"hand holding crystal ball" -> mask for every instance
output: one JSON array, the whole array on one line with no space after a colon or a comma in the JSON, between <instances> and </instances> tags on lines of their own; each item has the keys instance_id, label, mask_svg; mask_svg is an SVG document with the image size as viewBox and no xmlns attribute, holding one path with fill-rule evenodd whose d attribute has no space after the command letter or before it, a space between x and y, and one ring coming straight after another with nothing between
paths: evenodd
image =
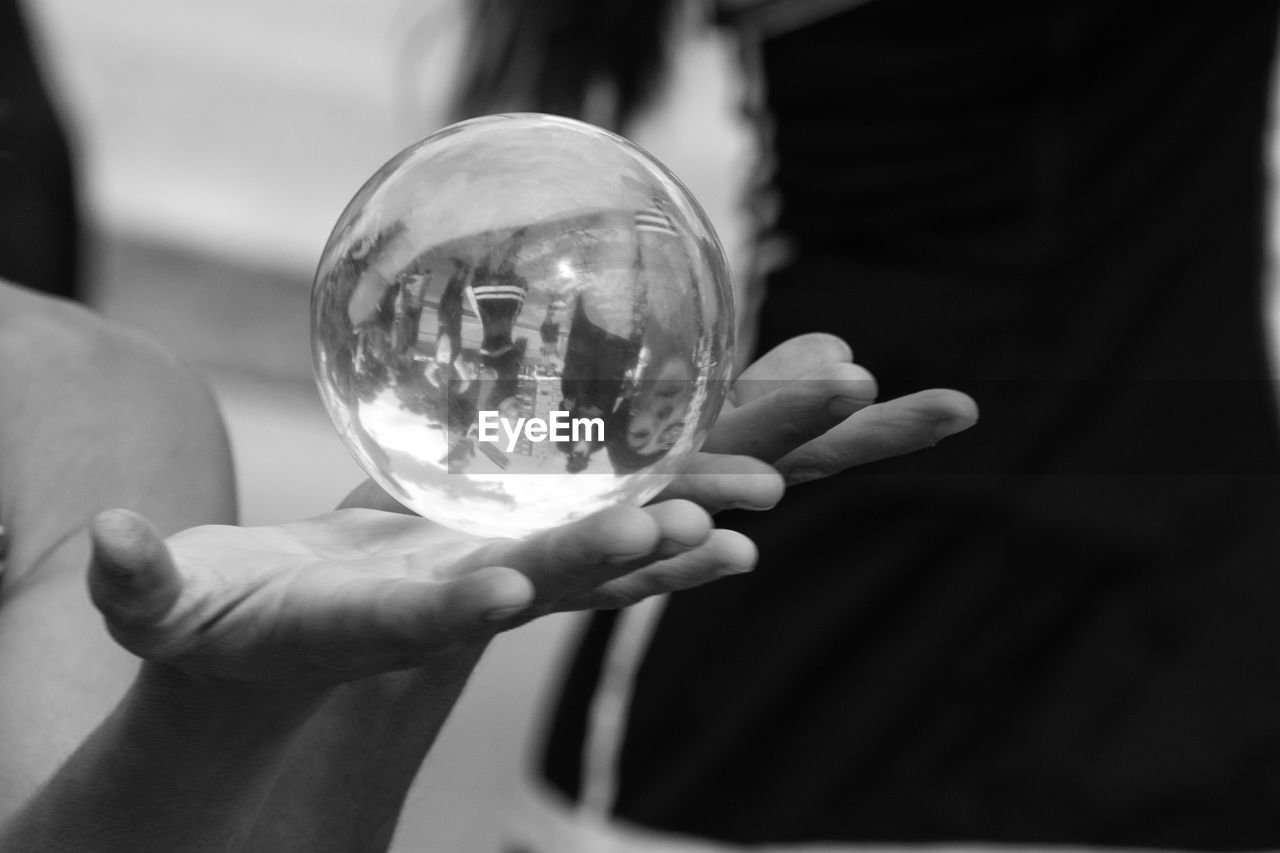
<instances>
[{"instance_id":1,"label":"hand holding crystal ball","mask_svg":"<svg viewBox=\"0 0 1280 853\"><path fill-rule=\"evenodd\" d=\"M405 506L445 525L481 535L517 536L567 522L618 502L643 503L662 490L697 449L721 408L730 376L734 325L732 292L723 251L701 208L679 181L650 155L620 137L574 120L542 115L499 115L451 125L396 156L362 188L341 216L322 254L312 297L312 343L317 384L341 437L370 477Z\"/></svg>"}]
</instances>

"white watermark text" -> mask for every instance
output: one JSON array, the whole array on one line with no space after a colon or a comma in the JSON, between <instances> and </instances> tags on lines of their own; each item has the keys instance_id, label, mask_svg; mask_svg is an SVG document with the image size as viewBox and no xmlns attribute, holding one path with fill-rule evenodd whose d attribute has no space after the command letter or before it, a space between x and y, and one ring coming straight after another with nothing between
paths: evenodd
<instances>
[{"instance_id":1,"label":"white watermark text","mask_svg":"<svg viewBox=\"0 0 1280 853\"><path fill-rule=\"evenodd\" d=\"M569 411L551 410L548 418L520 417L513 421L494 410L479 410L476 427L478 441L496 444L505 437L506 443L505 452L513 452L521 437L531 442L588 442L604 440L604 418L573 418Z\"/></svg>"}]
</instances>

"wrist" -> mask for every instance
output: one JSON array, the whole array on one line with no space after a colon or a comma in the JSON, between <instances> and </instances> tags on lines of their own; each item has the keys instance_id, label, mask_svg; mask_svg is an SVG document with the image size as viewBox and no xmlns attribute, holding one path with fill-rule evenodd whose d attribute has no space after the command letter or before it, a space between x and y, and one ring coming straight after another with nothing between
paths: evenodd
<instances>
[{"instance_id":1,"label":"wrist","mask_svg":"<svg viewBox=\"0 0 1280 853\"><path fill-rule=\"evenodd\" d=\"M455 645L448 650L435 654L428 660L412 668L344 683L333 691L333 696L359 697L360 702L371 708L378 707L389 709L399 707L422 710L440 704L451 706L453 698L462 690L492 638L491 637ZM330 697L325 704L333 704Z\"/></svg>"},{"instance_id":2,"label":"wrist","mask_svg":"<svg viewBox=\"0 0 1280 853\"><path fill-rule=\"evenodd\" d=\"M174 850L201 853L232 849L249 833L289 749L313 708L314 699L272 697L203 679L166 666L145 662L134 683L113 712L88 738L38 794L12 819L0 841L0 847L17 851L72 851L127 848L135 853L167 853Z\"/></svg>"},{"instance_id":3,"label":"wrist","mask_svg":"<svg viewBox=\"0 0 1280 853\"><path fill-rule=\"evenodd\" d=\"M229 733L243 728L269 740L286 736L300 726L311 713L323 703L327 689L281 691L190 673L167 665L144 661L134 683L121 706L123 718L148 726L152 733L170 732L174 737L217 731Z\"/></svg>"}]
</instances>

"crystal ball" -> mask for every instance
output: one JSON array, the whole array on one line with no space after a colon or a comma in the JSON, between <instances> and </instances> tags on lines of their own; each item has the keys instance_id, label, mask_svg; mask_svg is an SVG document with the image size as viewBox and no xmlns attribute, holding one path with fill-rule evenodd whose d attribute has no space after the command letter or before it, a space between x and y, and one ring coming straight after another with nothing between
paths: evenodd
<instances>
[{"instance_id":1,"label":"crystal ball","mask_svg":"<svg viewBox=\"0 0 1280 853\"><path fill-rule=\"evenodd\" d=\"M511 537L558 525L620 502L642 504L664 488L701 444L724 400L730 375L735 324L732 287L723 250L699 203L671 172L647 152L617 135L581 122L546 115L512 114L480 118L447 127L398 154L369 180L342 213L322 253L312 295L312 347L317 387L340 435L367 474L407 508L447 526L478 535Z\"/></svg>"}]
</instances>

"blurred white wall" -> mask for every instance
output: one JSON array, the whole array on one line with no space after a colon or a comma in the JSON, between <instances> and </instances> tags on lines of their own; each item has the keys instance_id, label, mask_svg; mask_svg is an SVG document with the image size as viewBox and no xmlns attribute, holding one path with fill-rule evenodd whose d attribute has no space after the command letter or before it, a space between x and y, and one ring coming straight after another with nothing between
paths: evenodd
<instances>
[{"instance_id":1,"label":"blurred white wall","mask_svg":"<svg viewBox=\"0 0 1280 853\"><path fill-rule=\"evenodd\" d=\"M345 203L375 168L434 119L430 100L415 107L413 115L396 105L410 90L397 83L400 67L410 62L425 79L441 79L454 62L448 54L456 21L451 0L408 2L336 0L41 0L30 3L53 59L52 68L79 136L91 211L112 228L278 265L313 267L320 247Z\"/></svg>"},{"instance_id":2,"label":"blurred white wall","mask_svg":"<svg viewBox=\"0 0 1280 853\"><path fill-rule=\"evenodd\" d=\"M311 271L333 223L359 186L394 153L444 123L443 105L459 59L459 0L41 0L29 3L53 58L52 69L79 134L91 211L110 229L223 253L245 260ZM702 198L720 227L733 230L729 168L742 163L745 149L732 124L724 64L712 48L687 52L683 71L700 85L676 87L689 107L666 112L641 135Z\"/></svg>"}]
</instances>

